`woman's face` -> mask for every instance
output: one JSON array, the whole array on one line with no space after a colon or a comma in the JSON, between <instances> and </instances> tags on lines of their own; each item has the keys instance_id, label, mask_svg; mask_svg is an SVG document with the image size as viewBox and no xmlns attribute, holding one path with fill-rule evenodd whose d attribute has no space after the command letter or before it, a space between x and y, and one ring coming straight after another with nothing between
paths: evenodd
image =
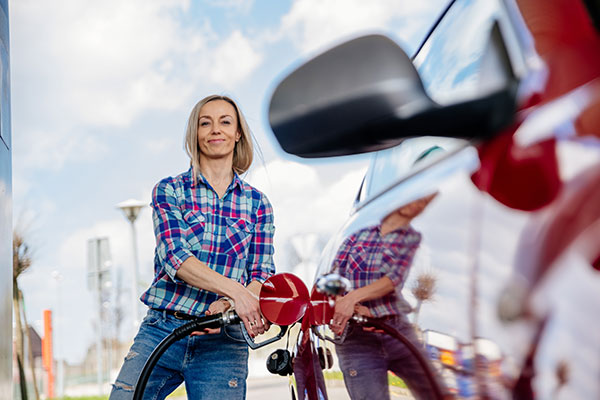
<instances>
[{"instance_id":1,"label":"woman's face","mask_svg":"<svg viewBox=\"0 0 600 400\"><path fill-rule=\"evenodd\" d=\"M236 142L240 140L241 135L238 129L238 124L237 115L235 109L229 102L222 100L214 100L207 103L200 109L198 131L198 143L200 152L203 157L214 159L233 157L233 153Z\"/></svg>"}]
</instances>

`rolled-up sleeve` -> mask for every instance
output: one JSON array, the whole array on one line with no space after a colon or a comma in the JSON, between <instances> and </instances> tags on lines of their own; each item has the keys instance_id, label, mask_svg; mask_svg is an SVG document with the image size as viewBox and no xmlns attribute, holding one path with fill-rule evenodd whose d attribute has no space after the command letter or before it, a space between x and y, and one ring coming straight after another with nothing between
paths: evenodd
<instances>
[{"instance_id":1,"label":"rolled-up sleeve","mask_svg":"<svg viewBox=\"0 0 600 400\"><path fill-rule=\"evenodd\" d=\"M156 240L156 256L160 264L171 279L176 282L184 282L175 276L182 263L193 255L186 240L186 235L187 225L184 221L181 211L176 201L175 190L172 183L168 180L163 180L156 185L152 192L153 223Z\"/></svg>"},{"instance_id":2,"label":"rolled-up sleeve","mask_svg":"<svg viewBox=\"0 0 600 400\"><path fill-rule=\"evenodd\" d=\"M415 231L406 242L396 245L392 254L384 253L382 260L382 266L381 271L383 275L389 278L396 287L402 287L412 264L415 254L419 247L421 240L421 235Z\"/></svg>"},{"instance_id":3,"label":"rolled-up sleeve","mask_svg":"<svg viewBox=\"0 0 600 400\"><path fill-rule=\"evenodd\" d=\"M273 209L267 197L263 194L258 208L256 222L254 232L250 244L247 263L248 283L255 281L264 282L267 278L275 273L275 268L273 258L274 251L273 240L275 229L274 222Z\"/></svg>"},{"instance_id":4,"label":"rolled-up sleeve","mask_svg":"<svg viewBox=\"0 0 600 400\"><path fill-rule=\"evenodd\" d=\"M354 245L356 240L356 235L352 235L343 242L338 251L334 260L331 272L336 272L345 277L346 277L347 273L348 256L350 251Z\"/></svg>"}]
</instances>

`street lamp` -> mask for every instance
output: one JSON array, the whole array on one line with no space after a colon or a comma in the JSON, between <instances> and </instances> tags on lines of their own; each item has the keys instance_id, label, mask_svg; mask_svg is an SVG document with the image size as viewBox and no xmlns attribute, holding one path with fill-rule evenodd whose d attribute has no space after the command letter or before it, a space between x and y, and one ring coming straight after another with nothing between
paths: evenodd
<instances>
[{"instance_id":1,"label":"street lamp","mask_svg":"<svg viewBox=\"0 0 600 400\"><path fill-rule=\"evenodd\" d=\"M117 208L122 210L126 218L130 221L132 234L133 264L133 279L132 290L133 312L134 314L133 323L136 327L138 325L139 311L139 301L137 293L138 291L138 266L137 243L137 237L134 223L138 216L140 211L145 205L145 203L134 199L130 199L117 204Z\"/></svg>"}]
</instances>

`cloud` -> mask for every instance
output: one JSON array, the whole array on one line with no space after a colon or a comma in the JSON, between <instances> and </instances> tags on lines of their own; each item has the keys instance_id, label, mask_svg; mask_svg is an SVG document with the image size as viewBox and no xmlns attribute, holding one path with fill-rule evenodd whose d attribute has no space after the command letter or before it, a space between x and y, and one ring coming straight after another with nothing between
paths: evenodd
<instances>
[{"instance_id":1,"label":"cloud","mask_svg":"<svg viewBox=\"0 0 600 400\"><path fill-rule=\"evenodd\" d=\"M276 260L278 267L289 267L282 251L285 247L286 241L297 234L310 234L315 233L328 239L339 229L347 218L361 181L364 175L365 167L355 167L346 171L344 175L335 183L331 185L324 181L324 176L317 174L317 169L311 166L290 161L277 160L267 164L265 168L256 170L248 177L248 181L266 194L273 206L274 210L276 230L275 238Z\"/></svg>"},{"instance_id":2,"label":"cloud","mask_svg":"<svg viewBox=\"0 0 600 400\"><path fill-rule=\"evenodd\" d=\"M261 62L262 57L252 45L251 41L247 38L237 29L215 49L214 54L210 57L215 61L211 63L211 69L209 75L213 81L227 89L232 89L251 74Z\"/></svg>"},{"instance_id":3,"label":"cloud","mask_svg":"<svg viewBox=\"0 0 600 400\"><path fill-rule=\"evenodd\" d=\"M291 38L295 45L304 53L312 52L326 45L361 31L381 31L389 29L391 24L395 19L402 18L401 30L397 33L405 40L414 36L416 31L423 31L423 25L432 22L432 16L442 11L442 1L414 2L391 0L385 0L374 2L367 2L359 0L335 0L324 2L317 0L296 0L290 11L282 19L280 34Z\"/></svg>"},{"instance_id":4,"label":"cloud","mask_svg":"<svg viewBox=\"0 0 600 400\"><path fill-rule=\"evenodd\" d=\"M146 113L153 111L175 111L188 106L201 87L217 86L231 89L249 77L263 59L250 40L240 31L235 31L225 38L220 38L212 29L207 15L188 25L182 16L190 5L188 1L147 0L88 2L65 0L60 7L49 3L29 1L15 3L11 9L11 23L13 98L13 121L15 156L19 168L60 169L69 161L95 160L102 156L113 131L128 134L127 128Z\"/></svg>"}]
</instances>

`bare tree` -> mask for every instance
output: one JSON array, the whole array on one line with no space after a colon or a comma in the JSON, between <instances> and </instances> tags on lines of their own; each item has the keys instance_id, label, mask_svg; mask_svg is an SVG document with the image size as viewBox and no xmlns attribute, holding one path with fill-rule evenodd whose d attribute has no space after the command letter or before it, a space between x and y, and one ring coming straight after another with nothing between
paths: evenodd
<instances>
[{"instance_id":1,"label":"bare tree","mask_svg":"<svg viewBox=\"0 0 600 400\"><path fill-rule=\"evenodd\" d=\"M31 267L33 261L31 249L25 240L23 234L17 228L13 232L13 306L16 323L16 353L20 377L21 399L28 399L24 369L24 335L28 343L29 354L28 358L30 364L36 400L39 400L39 395L36 378L28 326L23 307L24 301L23 295L18 284L18 278Z\"/></svg>"},{"instance_id":2,"label":"bare tree","mask_svg":"<svg viewBox=\"0 0 600 400\"><path fill-rule=\"evenodd\" d=\"M411 289L412 293L417 300L417 304L414 311L414 318L413 323L416 327L418 324L418 319L422 303L433 300L436 288L437 280L437 276L432 272L423 272L418 275Z\"/></svg>"}]
</instances>

